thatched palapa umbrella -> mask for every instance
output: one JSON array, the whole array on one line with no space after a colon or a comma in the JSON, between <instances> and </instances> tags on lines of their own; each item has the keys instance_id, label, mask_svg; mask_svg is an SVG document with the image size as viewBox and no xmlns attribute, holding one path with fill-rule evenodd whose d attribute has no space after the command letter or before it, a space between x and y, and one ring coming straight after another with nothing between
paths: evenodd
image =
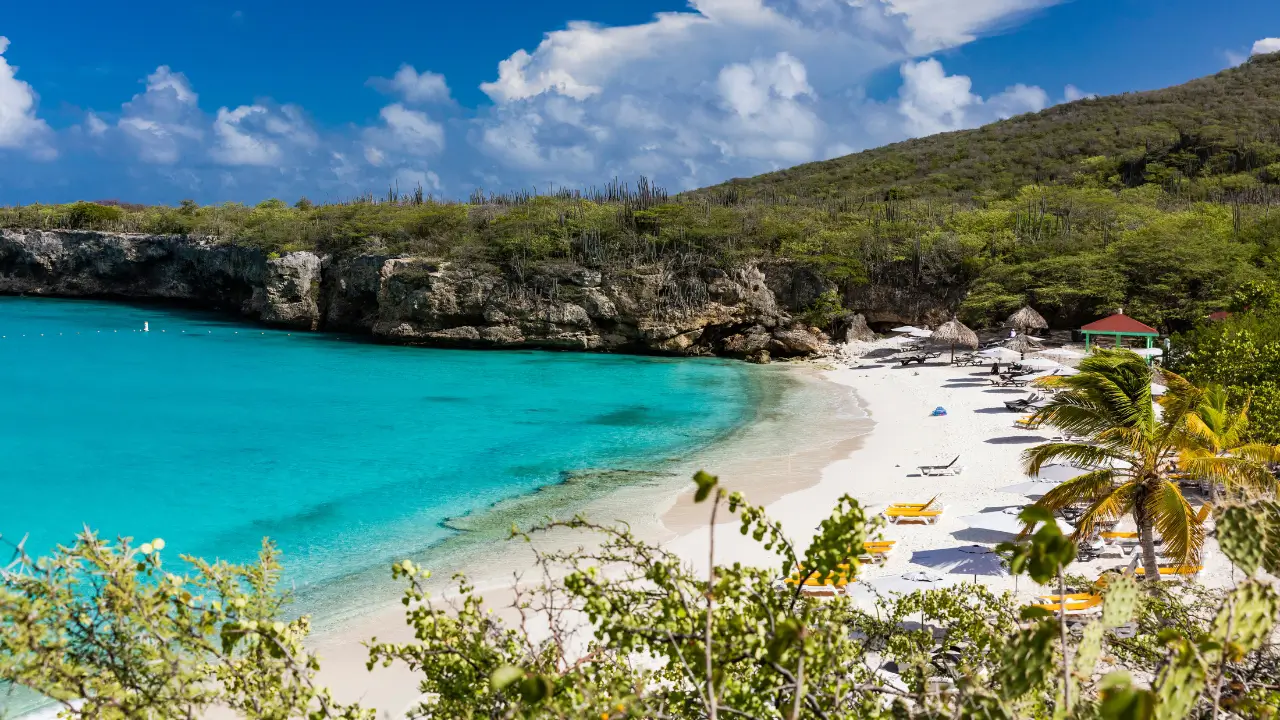
<instances>
[{"instance_id":1,"label":"thatched palapa umbrella","mask_svg":"<svg viewBox=\"0 0 1280 720\"><path fill-rule=\"evenodd\" d=\"M936 344L951 345L951 359L954 363L954 354L956 346L964 346L974 349L979 347L979 339L976 333L954 318L936 329L930 339Z\"/></svg>"},{"instance_id":2,"label":"thatched palapa umbrella","mask_svg":"<svg viewBox=\"0 0 1280 720\"><path fill-rule=\"evenodd\" d=\"M1008 318L1007 324L1021 333L1030 333L1028 331L1048 329L1048 322L1037 312L1031 306L1025 306Z\"/></svg>"},{"instance_id":3,"label":"thatched palapa umbrella","mask_svg":"<svg viewBox=\"0 0 1280 720\"><path fill-rule=\"evenodd\" d=\"M1018 334L1003 345L1008 348L1024 355L1028 352L1034 352L1042 349L1042 347L1036 339L1025 334Z\"/></svg>"}]
</instances>

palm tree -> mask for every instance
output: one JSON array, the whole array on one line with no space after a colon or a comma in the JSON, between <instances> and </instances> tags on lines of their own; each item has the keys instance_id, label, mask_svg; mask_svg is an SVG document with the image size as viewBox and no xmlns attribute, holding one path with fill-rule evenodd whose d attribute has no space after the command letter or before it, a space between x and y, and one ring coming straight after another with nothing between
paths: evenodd
<instances>
[{"instance_id":1,"label":"palm tree","mask_svg":"<svg viewBox=\"0 0 1280 720\"><path fill-rule=\"evenodd\" d=\"M1234 441L1241 436L1240 414L1225 413L1225 401L1175 374L1164 371L1164 383L1169 387L1158 406L1152 401L1152 372L1144 359L1126 350L1102 350L1081 361L1079 374L1060 379L1059 392L1033 419L1085 439L1085 442L1051 442L1027 450L1023 456L1028 475L1037 475L1043 466L1054 461L1069 461L1090 471L1051 490L1037 504L1054 512L1077 503L1089 503L1077 526L1077 538L1090 535L1097 524L1132 515L1139 533L1144 571L1149 579L1159 578L1154 533L1159 532L1164 541L1165 553L1184 564L1196 563L1204 537L1203 527L1178 487L1168 476L1176 461L1185 462L1187 471L1235 488L1253 491L1274 489L1276 482L1266 467L1267 455L1253 450L1227 456L1225 449L1237 450L1249 447ZM1211 408L1223 407L1225 415L1235 419L1221 423Z\"/></svg>"},{"instance_id":2,"label":"palm tree","mask_svg":"<svg viewBox=\"0 0 1280 720\"><path fill-rule=\"evenodd\" d=\"M1232 408L1227 390L1222 386L1214 384L1203 389L1199 403L1187 417L1187 429L1192 441L1180 453L1179 462L1182 468L1195 477L1202 477L1211 481L1215 499L1219 485L1245 488L1257 491L1269 489L1276 481L1269 466L1280 461L1280 447L1248 441L1250 400L1246 399L1239 408Z\"/></svg>"}]
</instances>

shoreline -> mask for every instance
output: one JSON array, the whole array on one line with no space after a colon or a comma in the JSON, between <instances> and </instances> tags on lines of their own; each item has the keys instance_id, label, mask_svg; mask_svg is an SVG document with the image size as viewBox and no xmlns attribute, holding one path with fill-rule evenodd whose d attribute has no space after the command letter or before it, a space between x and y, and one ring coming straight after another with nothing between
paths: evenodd
<instances>
[{"instance_id":1,"label":"shoreline","mask_svg":"<svg viewBox=\"0 0 1280 720\"><path fill-rule=\"evenodd\" d=\"M673 547L705 525L701 510L691 503L690 475L700 468L720 476L725 487L744 492L752 503L769 505L792 494L821 485L824 469L856 452L873 428L852 388L829 379L829 371L808 362L776 366L765 371L782 373L782 378L764 380L793 385L779 393L774 406L764 403L757 408L757 415L723 438L680 459L673 459L667 471L644 482L623 484L584 504L581 513L602 522L625 522L641 540ZM321 679L341 701L361 700L377 708L380 713L402 713L418 696L413 674L400 665L366 672L367 650L362 643L373 637L388 642L410 642L413 634L405 623L403 606L397 601L375 610L348 617L335 626L319 627L309 643L321 654ZM495 613L507 620L514 587L536 566L531 547L516 541L504 541L501 548L486 545L454 557L471 568L484 567L482 572L469 572L467 579ZM537 548L543 551L581 546L583 537L559 532L537 536ZM457 596L456 585L439 572L433 575L433 598L444 601Z\"/></svg>"}]
</instances>

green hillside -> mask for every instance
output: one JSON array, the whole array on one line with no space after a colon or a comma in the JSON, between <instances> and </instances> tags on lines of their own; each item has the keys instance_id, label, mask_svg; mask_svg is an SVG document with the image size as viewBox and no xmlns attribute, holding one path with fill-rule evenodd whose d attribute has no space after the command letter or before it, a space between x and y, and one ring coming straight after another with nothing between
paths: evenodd
<instances>
[{"instance_id":1,"label":"green hillside","mask_svg":"<svg viewBox=\"0 0 1280 720\"><path fill-rule=\"evenodd\" d=\"M1084 177L1104 179L1111 186L1132 187L1151 182L1228 176L1232 183L1280 182L1280 54L1256 57L1244 65L1167 89L1077 101L977 128L912 140L830 160L812 163L747 179L736 179L693 194L733 193L745 198L824 198L883 193L895 188L906 197L970 197L989 194L1008 197L1027 184L1075 182Z\"/></svg>"}]
</instances>

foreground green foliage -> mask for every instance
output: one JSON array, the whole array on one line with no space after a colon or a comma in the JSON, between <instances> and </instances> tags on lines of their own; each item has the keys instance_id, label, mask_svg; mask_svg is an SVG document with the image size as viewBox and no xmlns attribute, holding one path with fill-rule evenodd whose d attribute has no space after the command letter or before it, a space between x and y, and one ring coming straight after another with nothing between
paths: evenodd
<instances>
[{"instance_id":1,"label":"foreground green foliage","mask_svg":"<svg viewBox=\"0 0 1280 720\"><path fill-rule=\"evenodd\" d=\"M499 621L462 580L454 602L434 600L425 586L430 573L406 560L392 570L405 584L406 617L416 639L402 644L371 643L369 667L401 660L419 673L424 700L412 716L428 718L943 718L1177 718L1231 712L1252 717L1275 716L1279 698L1272 678L1280 659L1272 642L1279 605L1275 591L1251 578L1259 571L1280 572L1280 506L1269 502L1225 507L1220 516L1221 547L1248 577L1227 593L1151 585L1144 591L1130 578L1115 575L1105 587L1103 611L1093 619L1068 621L972 585L879 600L871 612L845 596L816 601L777 581L803 567L801 576L858 570L852 553L875 530L856 501L844 497L802 552L756 507L721 489L715 477L700 473L696 479L711 520L724 511L737 516L742 532L774 551L778 567L716 566L700 575L679 559L620 528L598 526L581 518L551 523L537 530L580 531L587 543L579 550L537 554L544 582L523 587L515 600L515 624ZM279 569L268 545L256 565L232 566L187 559L189 573L179 576L163 570L160 544L107 543L87 534L52 558L6 571L0 589L0 676L55 698L69 718L195 718L217 705L248 718L372 718L370 711L335 703L315 682L316 660L305 650L306 618L288 621L275 585ZM1035 508L1023 518L1042 527L1024 541L1006 546L1013 571L1062 587L1075 547Z\"/></svg>"},{"instance_id":2,"label":"foreground green foliage","mask_svg":"<svg viewBox=\"0 0 1280 720\"><path fill-rule=\"evenodd\" d=\"M87 532L71 548L0 577L0 679L36 690L62 704L70 716L108 720L131 718L193 718L217 704L248 718L372 718L372 714L332 702L327 690L314 684L319 661L302 646L310 628L308 618L284 619L284 598L277 593L280 568L275 550L265 544L257 564L238 566L183 557L186 567L182 574L167 571L161 559L163 540L134 546L125 541L110 544Z\"/></svg>"}]
</instances>

